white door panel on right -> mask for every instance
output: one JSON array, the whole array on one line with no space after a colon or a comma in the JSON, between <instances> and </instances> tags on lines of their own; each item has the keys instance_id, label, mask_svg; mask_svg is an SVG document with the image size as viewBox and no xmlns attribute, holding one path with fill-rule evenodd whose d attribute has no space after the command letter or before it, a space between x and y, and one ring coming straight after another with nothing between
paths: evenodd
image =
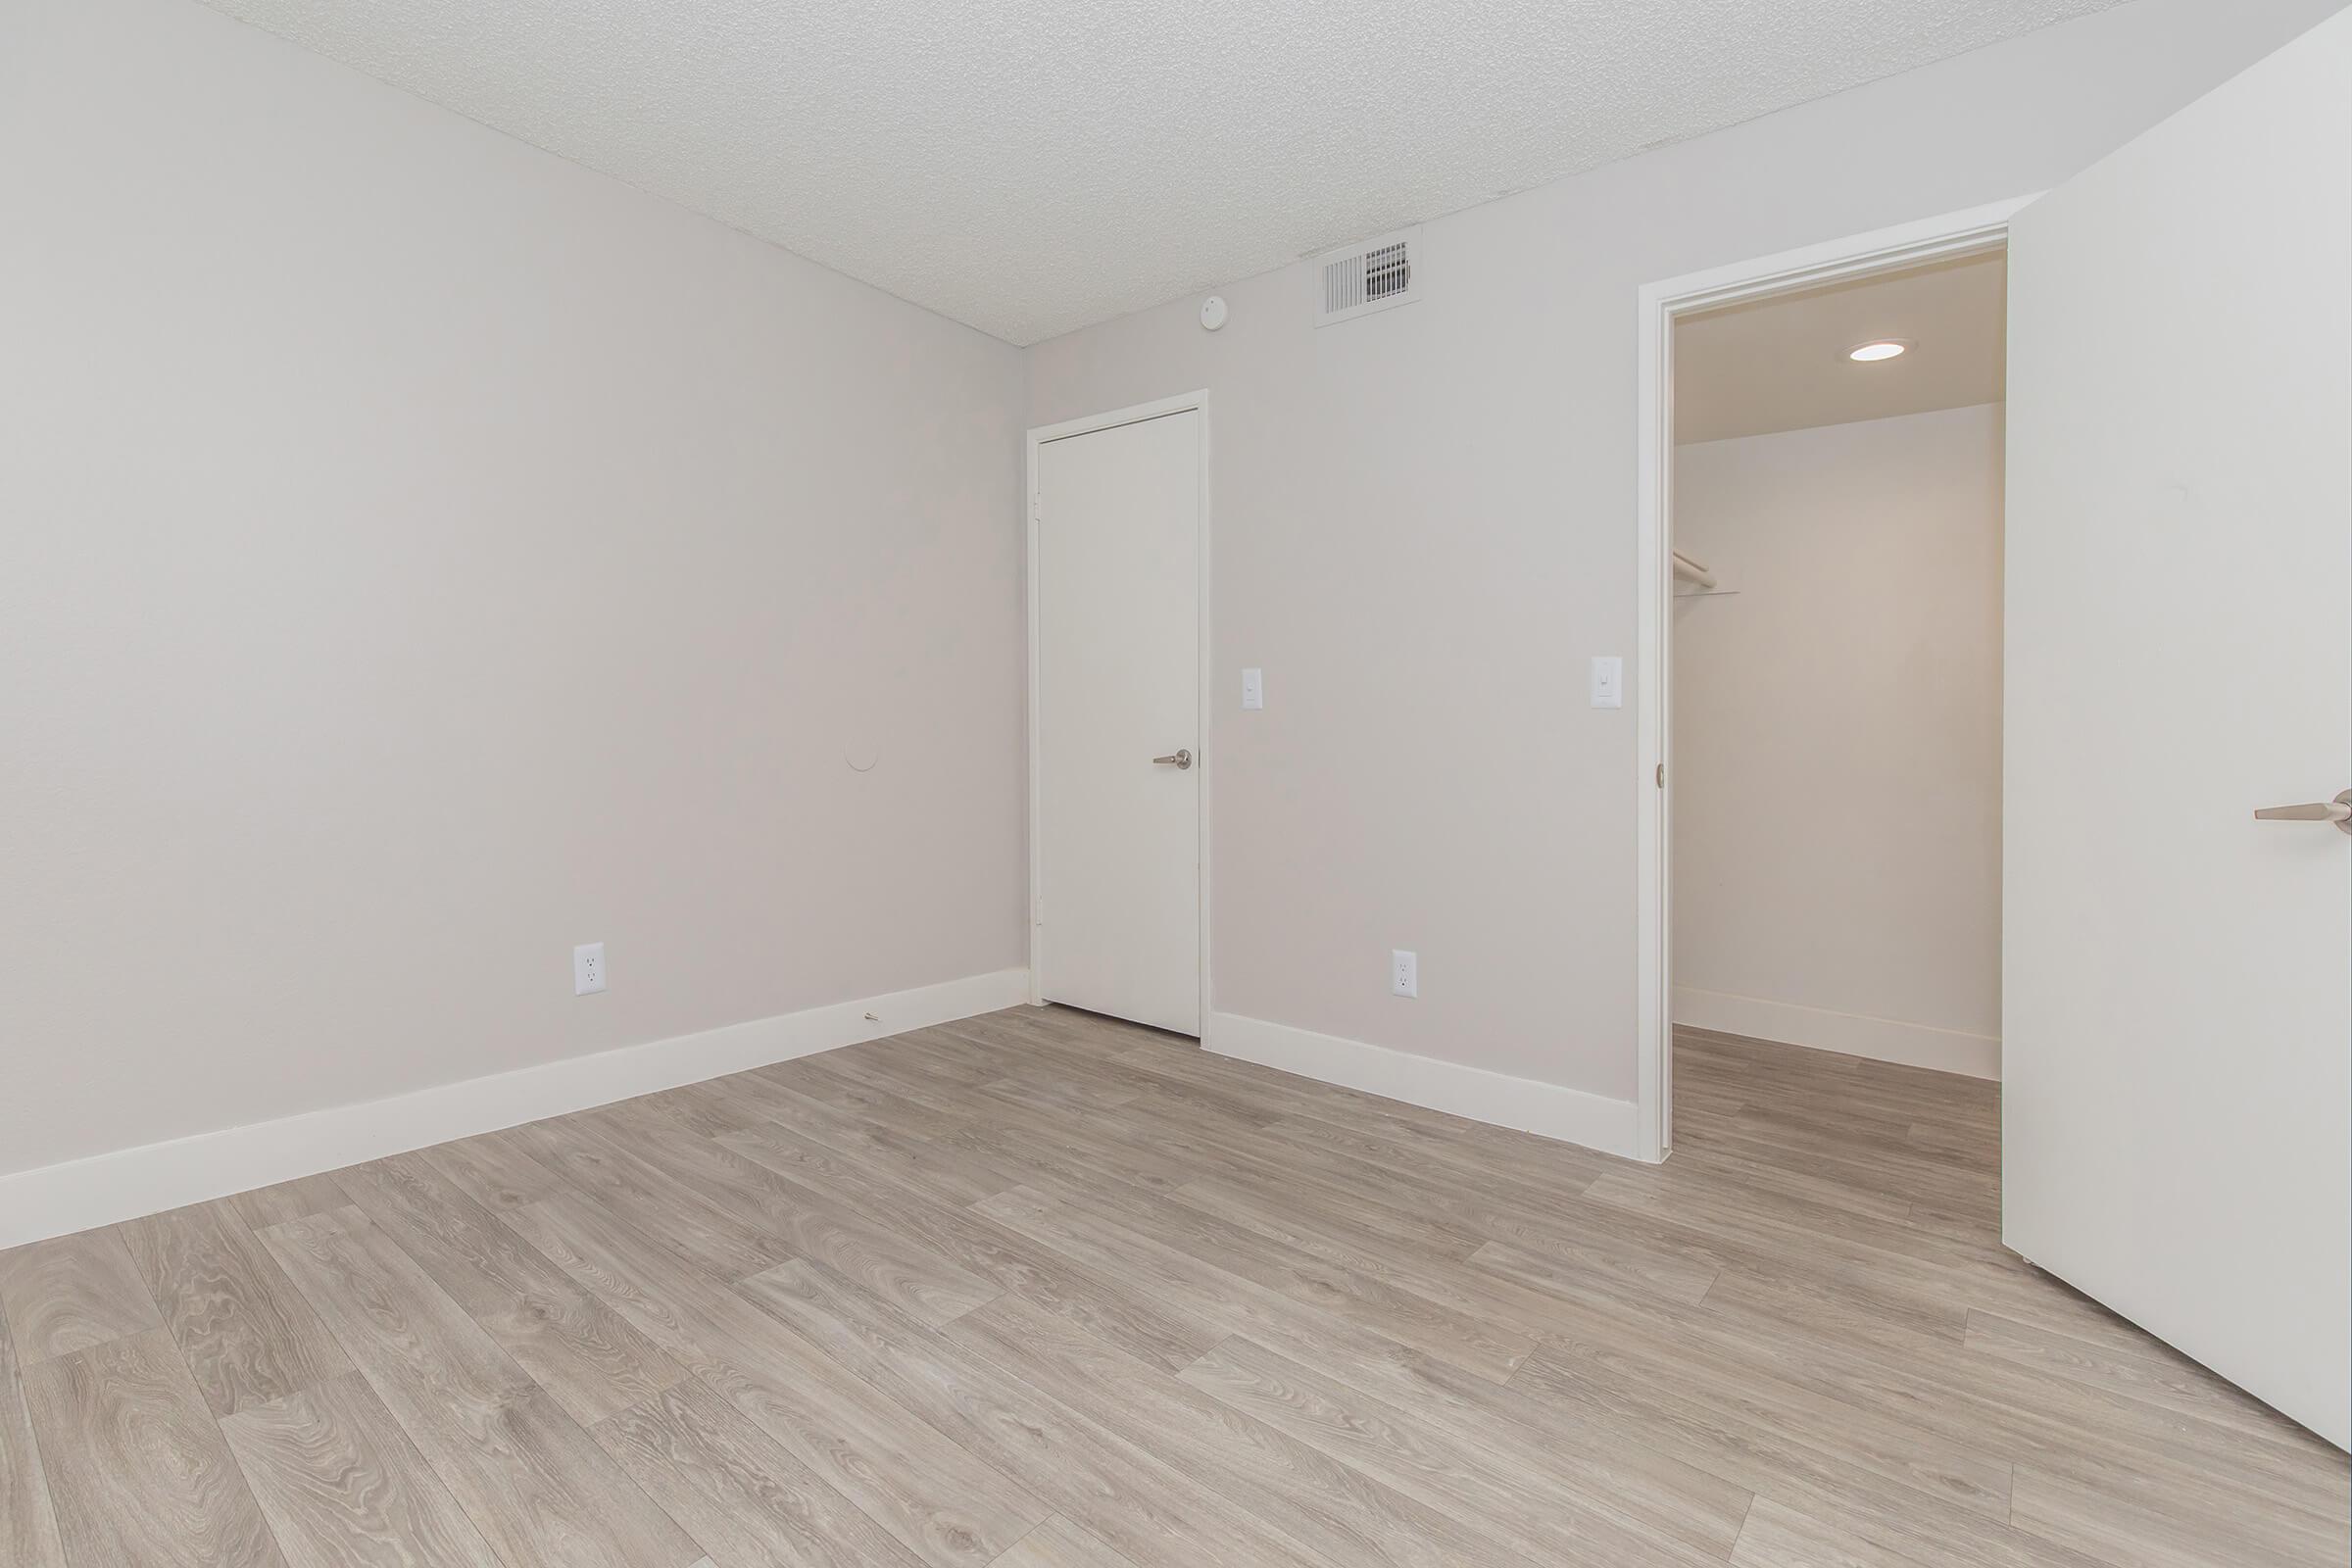
<instances>
[{"instance_id":1,"label":"white door panel on right","mask_svg":"<svg viewBox=\"0 0 2352 1568\"><path fill-rule=\"evenodd\" d=\"M2342 1446L2352 1433L2352 840L2326 821L2256 821L2256 808L2325 800L2352 784L2352 13L2327 23L2018 214L2010 246L2004 846L2004 1239L2012 1248Z\"/></svg>"}]
</instances>

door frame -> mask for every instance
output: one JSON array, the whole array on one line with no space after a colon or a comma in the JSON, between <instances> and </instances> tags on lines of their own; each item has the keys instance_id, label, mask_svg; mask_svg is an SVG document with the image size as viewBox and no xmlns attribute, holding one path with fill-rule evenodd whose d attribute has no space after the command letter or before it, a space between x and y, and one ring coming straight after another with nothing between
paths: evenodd
<instances>
[{"instance_id":1,"label":"door frame","mask_svg":"<svg viewBox=\"0 0 2352 1568\"><path fill-rule=\"evenodd\" d=\"M1198 893L1200 927L1200 1039L1205 1044L1210 1026L1210 858L1211 780L1216 749L1210 740L1212 657L1210 640L1211 483L1210 391L1203 389L1031 429L1026 434L1026 562L1029 927L1029 1002L1043 1006L1042 837L1042 785L1040 744L1039 535L1043 513L1039 485L1041 449L1048 443L1187 412L1198 413L1197 635L1198 652L1196 739Z\"/></svg>"},{"instance_id":2,"label":"door frame","mask_svg":"<svg viewBox=\"0 0 2352 1568\"><path fill-rule=\"evenodd\" d=\"M1672 1149L1671 801L1671 686L1672 336L1675 319L1686 314L2006 247L2010 218L2038 192L1643 284L1638 290L1637 695L1637 1077L1635 1157L1653 1163L1665 1159Z\"/></svg>"}]
</instances>

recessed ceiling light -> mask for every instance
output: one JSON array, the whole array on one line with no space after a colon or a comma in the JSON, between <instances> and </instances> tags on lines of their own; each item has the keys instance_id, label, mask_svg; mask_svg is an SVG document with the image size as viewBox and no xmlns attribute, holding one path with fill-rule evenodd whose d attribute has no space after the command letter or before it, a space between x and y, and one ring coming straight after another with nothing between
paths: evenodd
<instances>
[{"instance_id":1,"label":"recessed ceiling light","mask_svg":"<svg viewBox=\"0 0 2352 1568\"><path fill-rule=\"evenodd\" d=\"M1846 358L1855 362L1869 363L1893 359L1905 353L1912 345L1907 340L1882 339L1859 344L1846 351Z\"/></svg>"}]
</instances>

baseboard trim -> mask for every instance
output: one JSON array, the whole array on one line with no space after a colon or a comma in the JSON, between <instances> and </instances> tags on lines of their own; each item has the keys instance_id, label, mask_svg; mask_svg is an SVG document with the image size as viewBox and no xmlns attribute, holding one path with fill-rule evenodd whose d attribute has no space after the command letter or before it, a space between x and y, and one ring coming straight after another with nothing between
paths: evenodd
<instances>
[{"instance_id":1,"label":"baseboard trim","mask_svg":"<svg viewBox=\"0 0 2352 1568\"><path fill-rule=\"evenodd\" d=\"M1893 1063L1998 1081L2001 1075L2001 1044L1999 1038L1680 986L1674 988L1674 1020L1677 1025L1711 1030Z\"/></svg>"},{"instance_id":2,"label":"baseboard trim","mask_svg":"<svg viewBox=\"0 0 2352 1568\"><path fill-rule=\"evenodd\" d=\"M1211 1053L1479 1121L1525 1131L1626 1157L1635 1157L1636 1106L1634 1102L1236 1014L1212 1012L1201 1045Z\"/></svg>"},{"instance_id":3,"label":"baseboard trim","mask_svg":"<svg viewBox=\"0 0 2352 1568\"><path fill-rule=\"evenodd\" d=\"M1025 968L1004 970L865 999L841 1003L355 1103L143 1146L0 1176L0 1249L109 1224L449 1141L1026 1003L1030 978Z\"/></svg>"}]
</instances>

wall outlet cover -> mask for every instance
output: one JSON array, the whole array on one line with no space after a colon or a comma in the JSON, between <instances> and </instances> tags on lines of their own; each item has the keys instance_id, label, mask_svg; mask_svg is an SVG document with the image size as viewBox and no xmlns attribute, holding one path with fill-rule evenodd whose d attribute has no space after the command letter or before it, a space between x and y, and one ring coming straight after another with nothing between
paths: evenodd
<instances>
[{"instance_id":1,"label":"wall outlet cover","mask_svg":"<svg viewBox=\"0 0 2352 1568\"><path fill-rule=\"evenodd\" d=\"M1393 995L1403 998L1417 998L1417 955L1411 951L1394 950L1392 954L1391 976L1391 990Z\"/></svg>"},{"instance_id":2,"label":"wall outlet cover","mask_svg":"<svg viewBox=\"0 0 2352 1568\"><path fill-rule=\"evenodd\" d=\"M599 942L576 946L573 951L573 966L575 995L599 994L608 990L604 943Z\"/></svg>"}]
</instances>

